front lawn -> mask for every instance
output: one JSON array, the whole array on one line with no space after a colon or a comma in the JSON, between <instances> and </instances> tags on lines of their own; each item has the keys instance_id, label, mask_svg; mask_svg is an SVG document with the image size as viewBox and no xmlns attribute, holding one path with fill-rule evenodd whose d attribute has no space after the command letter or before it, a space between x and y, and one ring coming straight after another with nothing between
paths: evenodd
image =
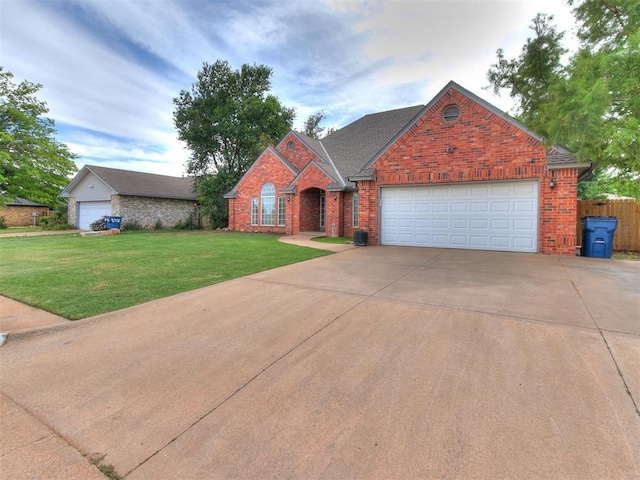
<instances>
[{"instance_id":1,"label":"front lawn","mask_svg":"<svg viewBox=\"0 0 640 480\"><path fill-rule=\"evenodd\" d=\"M24 227L9 227L5 229L0 229L0 235L7 234L13 234L26 233L42 231L43 229L40 227L26 226L22 226Z\"/></svg>"},{"instance_id":2,"label":"front lawn","mask_svg":"<svg viewBox=\"0 0 640 480\"><path fill-rule=\"evenodd\" d=\"M284 265L290 264L325 255L329 252L281 243L274 235L202 232L133 232L112 236L82 237L78 234L28 237L0 238L0 294L71 319L79 319L123 308Z\"/></svg>"}]
</instances>

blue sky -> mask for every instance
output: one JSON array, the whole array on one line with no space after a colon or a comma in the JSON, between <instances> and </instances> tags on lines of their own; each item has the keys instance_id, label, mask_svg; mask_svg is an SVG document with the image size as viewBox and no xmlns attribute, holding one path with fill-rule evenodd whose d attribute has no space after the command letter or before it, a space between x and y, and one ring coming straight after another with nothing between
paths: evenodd
<instances>
[{"instance_id":1,"label":"blue sky","mask_svg":"<svg viewBox=\"0 0 640 480\"><path fill-rule=\"evenodd\" d=\"M178 140L172 119L174 97L192 85L203 62L228 61L235 69L246 63L267 65L273 69L272 91L285 106L297 109L296 129L311 114L321 110L328 116L321 126L339 128L369 113L426 103L451 79L507 112L513 106L507 94L497 98L487 89L486 72L500 47L511 57L516 55L531 32L528 27L537 12L554 14L560 30L566 30L569 44L573 21L569 8L560 0L289 0L0 0L0 64L17 78L43 84L38 98L47 102L58 131L57 138L78 155L77 165L91 164L179 176L185 172L184 165L189 153Z\"/></svg>"}]
</instances>

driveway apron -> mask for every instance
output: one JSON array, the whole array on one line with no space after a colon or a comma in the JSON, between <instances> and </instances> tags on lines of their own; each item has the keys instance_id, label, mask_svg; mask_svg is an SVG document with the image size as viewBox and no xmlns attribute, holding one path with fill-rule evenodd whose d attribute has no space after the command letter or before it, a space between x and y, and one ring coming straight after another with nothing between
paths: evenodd
<instances>
[{"instance_id":1,"label":"driveway apron","mask_svg":"<svg viewBox=\"0 0 640 480\"><path fill-rule=\"evenodd\" d=\"M490 252L368 246L269 271L78 322L11 334L0 352L3 434L17 411L86 458L98 459L128 479L180 478L640 478L640 291L640 263ZM33 478L22 466L26 452L48 464L49 447L40 454L33 441L2 438L0 456L0 477ZM50 467L45 478L70 478Z\"/></svg>"}]
</instances>

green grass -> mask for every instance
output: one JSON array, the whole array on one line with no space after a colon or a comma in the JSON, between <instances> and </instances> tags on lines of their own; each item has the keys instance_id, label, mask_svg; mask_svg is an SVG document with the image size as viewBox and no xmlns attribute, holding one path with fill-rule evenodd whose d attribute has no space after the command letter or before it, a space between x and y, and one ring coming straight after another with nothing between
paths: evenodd
<instances>
[{"instance_id":1,"label":"green grass","mask_svg":"<svg viewBox=\"0 0 640 480\"><path fill-rule=\"evenodd\" d=\"M77 234L67 234L48 236L0 238L0 294L71 319L79 319L123 308L265 270L325 255L329 252L280 243L276 236L255 234L195 232L135 232L109 236L83 237Z\"/></svg>"},{"instance_id":2,"label":"green grass","mask_svg":"<svg viewBox=\"0 0 640 480\"><path fill-rule=\"evenodd\" d=\"M316 237L318 238L314 238L311 240L323 243L338 244L343 244L352 243L353 239L349 237Z\"/></svg>"},{"instance_id":3,"label":"green grass","mask_svg":"<svg viewBox=\"0 0 640 480\"><path fill-rule=\"evenodd\" d=\"M0 235L7 234L24 233L42 231L41 227L26 226L24 227L9 227L6 229L0 229Z\"/></svg>"}]
</instances>

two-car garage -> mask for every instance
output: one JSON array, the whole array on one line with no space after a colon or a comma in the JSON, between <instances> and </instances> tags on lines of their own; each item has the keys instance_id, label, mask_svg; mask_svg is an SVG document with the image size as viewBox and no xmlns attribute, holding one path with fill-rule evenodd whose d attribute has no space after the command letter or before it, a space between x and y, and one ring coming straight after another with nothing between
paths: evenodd
<instances>
[{"instance_id":1,"label":"two-car garage","mask_svg":"<svg viewBox=\"0 0 640 480\"><path fill-rule=\"evenodd\" d=\"M524 252L538 252L538 195L539 184L537 180L418 186L404 186L380 187L380 240L382 245L414 246Z\"/></svg>"}]
</instances>

